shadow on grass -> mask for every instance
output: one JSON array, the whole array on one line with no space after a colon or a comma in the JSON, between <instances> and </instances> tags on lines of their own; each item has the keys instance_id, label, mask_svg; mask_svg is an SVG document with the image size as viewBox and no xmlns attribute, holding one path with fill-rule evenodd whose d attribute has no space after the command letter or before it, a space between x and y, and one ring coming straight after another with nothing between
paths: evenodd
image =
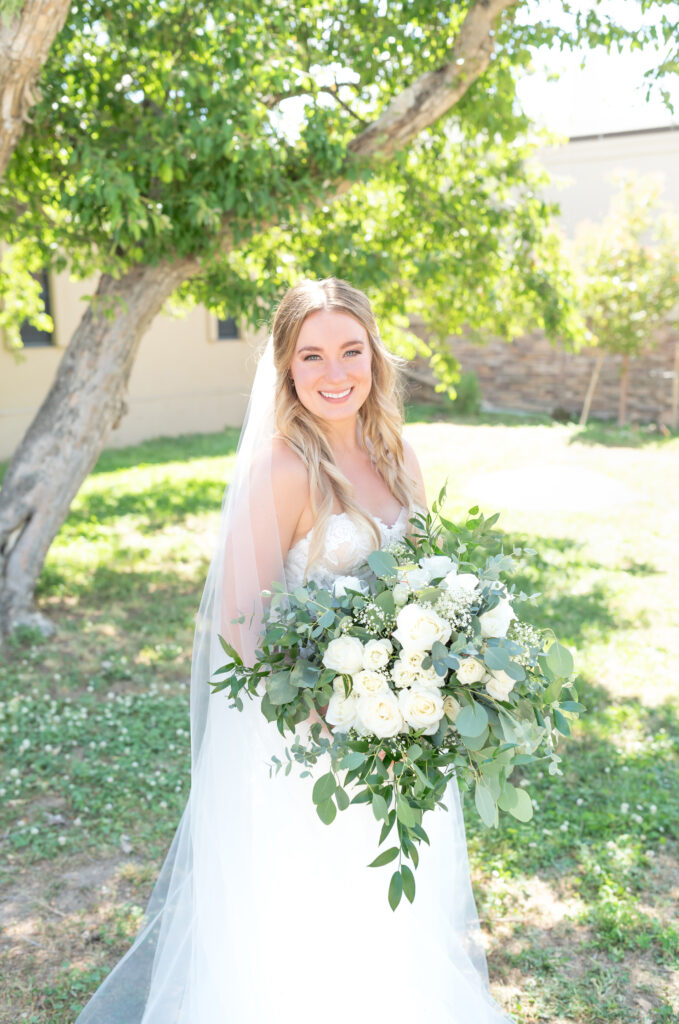
<instances>
[{"instance_id":1,"label":"shadow on grass","mask_svg":"<svg viewBox=\"0 0 679 1024\"><path fill-rule=\"evenodd\" d=\"M584 427L576 430L570 439L568 444L580 444L592 446L598 445L608 447L636 448L653 447L660 447L675 440L679 437L679 432L670 430L665 427L662 431L655 423L643 424L633 424L623 427L619 427L613 423L598 421L591 421Z\"/></svg>"},{"instance_id":2,"label":"shadow on grass","mask_svg":"<svg viewBox=\"0 0 679 1024\"><path fill-rule=\"evenodd\" d=\"M556 421L546 414L519 413L507 411L468 413L461 413L452 406L444 403L408 403L405 407L405 423L432 422L448 422L453 424L468 425L523 427L530 426L556 426Z\"/></svg>"},{"instance_id":3,"label":"shadow on grass","mask_svg":"<svg viewBox=\"0 0 679 1024\"><path fill-rule=\"evenodd\" d=\"M222 479L183 479L175 486L168 480L159 481L142 490L127 492L82 494L77 499L61 529L60 539L82 538L93 539L98 534L109 534L111 526L103 526L110 521L122 520L126 516L134 517L136 529L143 533L154 533L165 527L182 523L188 516L199 516L211 511L220 511L225 483Z\"/></svg>"},{"instance_id":4,"label":"shadow on grass","mask_svg":"<svg viewBox=\"0 0 679 1024\"><path fill-rule=\"evenodd\" d=\"M171 437L161 437L148 440L135 445L118 449L114 448L105 449L100 455L92 471L93 474L112 472L145 464L152 465L167 463L189 461L193 459L230 456L236 452L240 432L239 428L226 428L223 432L187 434Z\"/></svg>"}]
</instances>

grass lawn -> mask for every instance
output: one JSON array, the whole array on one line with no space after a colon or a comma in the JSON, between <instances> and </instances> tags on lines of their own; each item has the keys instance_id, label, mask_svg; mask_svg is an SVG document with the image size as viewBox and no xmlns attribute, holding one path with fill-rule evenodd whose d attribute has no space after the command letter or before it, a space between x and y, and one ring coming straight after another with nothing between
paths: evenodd
<instances>
[{"instance_id":1,"label":"grass lawn","mask_svg":"<svg viewBox=\"0 0 679 1024\"><path fill-rule=\"evenodd\" d=\"M567 745L562 777L533 772L531 790L539 807L533 821L487 832L467 815L474 886L486 941L493 994L517 1021L592 1024L679 1022L679 468L679 438L597 425L587 428L509 417L446 419L428 407L410 407L406 434L419 453L431 500L447 477L449 515L460 517L475 503L487 514L498 511L507 543L535 548L537 555L521 566L522 587L545 595L528 614L538 626L549 625L577 654L581 695L590 710ZM0 1022L71 1024L87 997L128 947L186 799L189 776L188 681L193 626L217 523L224 481L230 477L238 432L164 439L102 454L52 548L39 586L39 604L58 624L58 634L47 642L24 630L0 652L0 966Z\"/></svg>"}]
</instances>

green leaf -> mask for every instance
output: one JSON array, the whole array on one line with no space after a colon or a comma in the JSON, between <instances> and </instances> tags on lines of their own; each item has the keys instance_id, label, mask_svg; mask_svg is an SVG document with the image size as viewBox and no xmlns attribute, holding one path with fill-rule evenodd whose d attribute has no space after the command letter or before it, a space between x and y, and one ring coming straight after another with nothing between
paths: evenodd
<instances>
[{"instance_id":1,"label":"green leaf","mask_svg":"<svg viewBox=\"0 0 679 1024\"><path fill-rule=\"evenodd\" d=\"M372 807L374 815L377 820L382 820L386 821L388 818L388 806L384 797L378 793L374 793L372 799Z\"/></svg>"},{"instance_id":2,"label":"green leaf","mask_svg":"<svg viewBox=\"0 0 679 1024\"><path fill-rule=\"evenodd\" d=\"M401 873L403 890L404 894L411 904L414 901L416 888L415 883L415 879L412 871L407 865L403 864L400 869Z\"/></svg>"},{"instance_id":3,"label":"green leaf","mask_svg":"<svg viewBox=\"0 0 679 1024\"><path fill-rule=\"evenodd\" d=\"M547 686L543 693L543 699L545 703L551 703L558 700L563 687L563 684L561 680L555 680Z\"/></svg>"},{"instance_id":4,"label":"green leaf","mask_svg":"<svg viewBox=\"0 0 679 1024\"><path fill-rule=\"evenodd\" d=\"M367 758L365 754L358 751L351 751L344 756L339 766L342 769L354 770L364 764Z\"/></svg>"},{"instance_id":5,"label":"green leaf","mask_svg":"<svg viewBox=\"0 0 679 1024\"><path fill-rule=\"evenodd\" d=\"M350 798L344 789L340 785L336 789L334 796L339 810L342 811L346 810L350 804Z\"/></svg>"},{"instance_id":6,"label":"green leaf","mask_svg":"<svg viewBox=\"0 0 679 1024\"><path fill-rule=\"evenodd\" d=\"M547 653L546 658L547 663L554 674L558 677L562 678L567 678L572 674L574 667L573 659L569 650L559 643L555 641L550 647Z\"/></svg>"},{"instance_id":7,"label":"green leaf","mask_svg":"<svg viewBox=\"0 0 679 1024\"><path fill-rule=\"evenodd\" d=\"M312 797L314 803L319 804L331 798L337 788L335 779L332 773L326 773L316 781L313 788Z\"/></svg>"},{"instance_id":8,"label":"green leaf","mask_svg":"<svg viewBox=\"0 0 679 1024\"><path fill-rule=\"evenodd\" d=\"M576 701L565 701L560 704L561 709L575 713L580 713L586 710L586 707L582 704Z\"/></svg>"},{"instance_id":9,"label":"green leaf","mask_svg":"<svg viewBox=\"0 0 679 1024\"><path fill-rule=\"evenodd\" d=\"M504 648L498 647L488 647L484 654L484 661L487 667L492 671L505 670L509 664L509 657L508 653Z\"/></svg>"},{"instance_id":10,"label":"green leaf","mask_svg":"<svg viewBox=\"0 0 679 1024\"><path fill-rule=\"evenodd\" d=\"M524 789L517 788L517 803L509 808L509 813L522 822L527 822L533 817L533 805L530 795Z\"/></svg>"},{"instance_id":11,"label":"green leaf","mask_svg":"<svg viewBox=\"0 0 679 1024\"><path fill-rule=\"evenodd\" d=\"M392 876L390 883L388 895L389 904L392 910L395 911L401 899L403 891L403 886L402 877L400 871L396 871Z\"/></svg>"},{"instance_id":12,"label":"green leaf","mask_svg":"<svg viewBox=\"0 0 679 1024\"><path fill-rule=\"evenodd\" d=\"M391 577L397 574L398 563L396 559L392 554L379 550L371 552L367 559L368 564L375 575L379 577Z\"/></svg>"},{"instance_id":13,"label":"green leaf","mask_svg":"<svg viewBox=\"0 0 679 1024\"><path fill-rule=\"evenodd\" d=\"M335 804L332 799L329 799L319 802L316 809L319 817L324 824L331 824L336 817L337 811Z\"/></svg>"},{"instance_id":14,"label":"green leaf","mask_svg":"<svg viewBox=\"0 0 679 1024\"><path fill-rule=\"evenodd\" d=\"M392 847L383 852L372 862L367 866L372 867L379 867L387 864L394 860L399 855L399 848L396 847Z\"/></svg>"},{"instance_id":15,"label":"green leaf","mask_svg":"<svg viewBox=\"0 0 679 1024\"><path fill-rule=\"evenodd\" d=\"M422 747L415 743L407 749L406 755L409 759L413 761L417 759L422 753Z\"/></svg>"},{"instance_id":16,"label":"green leaf","mask_svg":"<svg viewBox=\"0 0 679 1024\"><path fill-rule=\"evenodd\" d=\"M300 658L296 662L290 674L290 682L298 687L311 688L316 685L320 675L320 670L309 663L306 659Z\"/></svg>"},{"instance_id":17,"label":"green leaf","mask_svg":"<svg viewBox=\"0 0 679 1024\"><path fill-rule=\"evenodd\" d=\"M374 602L388 614L392 616L395 612L395 602L393 597L393 593L389 590L385 590L374 598Z\"/></svg>"},{"instance_id":18,"label":"green leaf","mask_svg":"<svg viewBox=\"0 0 679 1024\"><path fill-rule=\"evenodd\" d=\"M475 789L475 803L479 814L483 822L489 827L494 827L497 823L498 817L496 803L489 789L483 783L477 782Z\"/></svg>"},{"instance_id":19,"label":"green leaf","mask_svg":"<svg viewBox=\"0 0 679 1024\"><path fill-rule=\"evenodd\" d=\"M272 704L279 705L287 703L294 699L298 693L298 688L290 684L290 672L286 670L273 673L267 680L266 685L266 690Z\"/></svg>"},{"instance_id":20,"label":"green leaf","mask_svg":"<svg viewBox=\"0 0 679 1024\"><path fill-rule=\"evenodd\" d=\"M417 824L417 818L414 810L408 802L406 798L399 794L397 801L397 817L400 822L407 827L411 828Z\"/></svg>"},{"instance_id":21,"label":"green leaf","mask_svg":"<svg viewBox=\"0 0 679 1024\"><path fill-rule=\"evenodd\" d=\"M462 736L466 736L473 737L481 735L488 724L488 716L483 706L476 702L472 701L472 703L464 707L458 714L455 721L455 726Z\"/></svg>"},{"instance_id":22,"label":"green leaf","mask_svg":"<svg viewBox=\"0 0 679 1024\"><path fill-rule=\"evenodd\" d=\"M555 726L562 735L570 736L570 726L568 721L565 717L559 710L555 708L553 713Z\"/></svg>"},{"instance_id":23,"label":"green leaf","mask_svg":"<svg viewBox=\"0 0 679 1024\"><path fill-rule=\"evenodd\" d=\"M497 802L500 809L505 811L509 811L517 805L517 794L521 791L507 781L503 787Z\"/></svg>"}]
</instances>

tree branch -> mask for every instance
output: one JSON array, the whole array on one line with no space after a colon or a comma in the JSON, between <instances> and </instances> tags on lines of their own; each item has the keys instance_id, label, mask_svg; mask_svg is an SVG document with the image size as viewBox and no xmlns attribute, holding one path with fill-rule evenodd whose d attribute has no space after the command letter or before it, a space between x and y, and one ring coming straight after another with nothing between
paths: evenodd
<instances>
[{"instance_id":1,"label":"tree branch","mask_svg":"<svg viewBox=\"0 0 679 1024\"><path fill-rule=\"evenodd\" d=\"M449 62L435 71L425 73L399 95L392 102L377 120L352 140L349 146L350 153L362 157L388 158L406 145L418 134L450 110L488 67L494 48L494 24L503 11L515 5L518 0L476 0L469 9L454 44Z\"/></svg>"}]
</instances>

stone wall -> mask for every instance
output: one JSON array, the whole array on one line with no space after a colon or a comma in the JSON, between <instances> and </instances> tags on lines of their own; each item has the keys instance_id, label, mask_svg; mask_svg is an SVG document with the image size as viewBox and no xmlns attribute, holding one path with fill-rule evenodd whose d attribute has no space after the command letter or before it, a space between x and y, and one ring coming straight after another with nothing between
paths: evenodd
<instances>
[{"instance_id":1,"label":"stone wall","mask_svg":"<svg viewBox=\"0 0 679 1024\"><path fill-rule=\"evenodd\" d=\"M586 349L574 355L551 343L538 331L510 342L491 340L484 344L474 344L462 338L451 338L451 347L464 372L475 372L479 381L484 410L516 410L552 414L565 412L576 417L580 414L596 356L595 349ZM671 423L672 381L677 368L675 348L679 343L679 333L667 330L659 338L657 346L642 357L631 360L627 407L629 421ZM605 355L590 413L594 418L610 419L617 416L621 356Z\"/></svg>"}]
</instances>

